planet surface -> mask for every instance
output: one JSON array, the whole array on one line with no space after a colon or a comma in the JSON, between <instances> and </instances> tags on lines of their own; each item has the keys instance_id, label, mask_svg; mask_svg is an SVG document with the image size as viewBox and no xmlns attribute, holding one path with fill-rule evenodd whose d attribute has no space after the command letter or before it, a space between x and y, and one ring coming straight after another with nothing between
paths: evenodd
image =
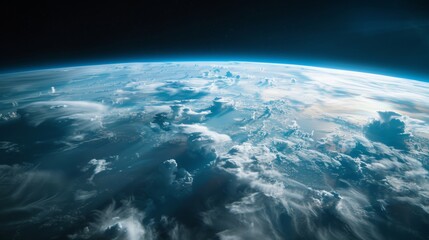
<instances>
[{"instance_id":1,"label":"planet surface","mask_svg":"<svg viewBox=\"0 0 429 240\"><path fill-rule=\"evenodd\" d=\"M359 239L429 239L429 83L366 73L296 65L244 62L153 62L82 66L0 74L0 239Z\"/></svg>"}]
</instances>

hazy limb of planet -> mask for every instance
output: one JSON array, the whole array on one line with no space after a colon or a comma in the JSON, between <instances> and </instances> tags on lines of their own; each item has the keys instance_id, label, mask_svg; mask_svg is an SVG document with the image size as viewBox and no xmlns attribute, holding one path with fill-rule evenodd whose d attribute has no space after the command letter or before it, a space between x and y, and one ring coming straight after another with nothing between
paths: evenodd
<instances>
[{"instance_id":1,"label":"hazy limb of planet","mask_svg":"<svg viewBox=\"0 0 429 240\"><path fill-rule=\"evenodd\" d=\"M7 239L325 239L429 239L429 83L364 73L294 65L238 62L161 62L100 65L0 74L0 239Z\"/></svg>"}]
</instances>

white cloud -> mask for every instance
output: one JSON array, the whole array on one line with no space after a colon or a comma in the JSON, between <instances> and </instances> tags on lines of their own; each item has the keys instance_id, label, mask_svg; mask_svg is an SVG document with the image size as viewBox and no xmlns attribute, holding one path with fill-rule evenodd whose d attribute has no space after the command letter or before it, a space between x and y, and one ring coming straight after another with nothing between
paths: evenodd
<instances>
[{"instance_id":1,"label":"white cloud","mask_svg":"<svg viewBox=\"0 0 429 240\"><path fill-rule=\"evenodd\" d=\"M98 122L100 127L101 122L100 122L105 113L106 113L107 109L104 105L97 103L85 101L51 101L47 102L38 102L27 105L23 110L26 115L26 117L33 125L37 126L49 119L54 120L65 120L63 119L79 120L90 122Z\"/></svg>"},{"instance_id":2,"label":"white cloud","mask_svg":"<svg viewBox=\"0 0 429 240\"><path fill-rule=\"evenodd\" d=\"M88 164L84 169L83 167L83 171L86 171L90 169L91 168L93 168L93 172L91 176L90 176L88 180L91 182L92 182L95 176L101 172L108 170L111 170L111 168L107 167L111 164L104 159L91 159L88 163Z\"/></svg>"},{"instance_id":3,"label":"white cloud","mask_svg":"<svg viewBox=\"0 0 429 240\"><path fill-rule=\"evenodd\" d=\"M75 200L80 201L85 201L96 196L97 192L96 190L92 190L88 191L78 189L75 194Z\"/></svg>"},{"instance_id":4,"label":"white cloud","mask_svg":"<svg viewBox=\"0 0 429 240\"><path fill-rule=\"evenodd\" d=\"M96 221L91 223L80 232L70 235L69 238L74 239L102 238L113 239L138 240L143 239L154 239L155 237L154 233L149 227L145 227L142 223L144 217L144 213L140 211L132 205L131 201L122 201L121 206L117 207L115 203L113 203L103 210L96 212Z\"/></svg>"},{"instance_id":5,"label":"white cloud","mask_svg":"<svg viewBox=\"0 0 429 240\"><path fill-rule=\"evenodd\" d=\"M224 134L221 134L214 131L209 130L208 127L202 125L196 124L178 124L180 125L176 125L181 129L182 129L182 132L188 134L194 134L194 133L198 134L202 138L199 140L211 140L215 142L216 143L222 143L231 141L231 139L228 135Z\"/></svg>"}]
</instances>

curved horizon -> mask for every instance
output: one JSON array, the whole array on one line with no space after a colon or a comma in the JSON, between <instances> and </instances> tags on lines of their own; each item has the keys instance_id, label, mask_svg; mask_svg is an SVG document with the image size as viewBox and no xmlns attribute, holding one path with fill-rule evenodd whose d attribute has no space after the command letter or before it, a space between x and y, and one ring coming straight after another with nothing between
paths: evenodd
<instances>
[{"instance_id":1,"label":"curved horizon","mask_svg":"<svg viewBox=\"0 0 429 240\"><path fill-rule=\"evenodd\" d=\"M252 57L248 58L238 57L201 57L203 58L181 57L172 58L164 57L154 57L150 58L124 58L121 60L112 58L109 60L93 60L76 62L64 61L63 63L55 64L44 64L34 67L23 67L11 68L8 70L0 70L0 75L14 74L19 73L29 72L50 70L66 68L74 68L95 66L110 65L140 64L149 63L164 63L169 62L173 63L178 62L205 62L232 62L251 63L288 65L308 67L328 69L364 73L382 76L405 79L425 82L429 82L429 77L419 74L413 74L401 71L394 71L384 68L371 67L354 64L342 63L334 61L316 60L301 59L297 58L294 60L290 58L270 58Z\"/></svg>"}]
</instances>

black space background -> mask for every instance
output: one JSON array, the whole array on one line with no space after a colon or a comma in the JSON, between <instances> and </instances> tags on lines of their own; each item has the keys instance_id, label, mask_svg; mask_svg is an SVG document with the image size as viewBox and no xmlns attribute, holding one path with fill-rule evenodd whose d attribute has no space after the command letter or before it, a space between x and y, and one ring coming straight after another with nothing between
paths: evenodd
<instances>
[{"instance_id":1,"label":"black space background","mask_svg":"<svg viewBox=\"0 0 429 240\"><path fill-rule=\"evenodd\" d=\"M148 0L131 3L122 1L93 3L89 1L80 3L68 1L59 1L53 3L14 1L3 1L0 6L0 70L7 71L11 69L43 67L115 61L162 59L233 59L282 59L286 62L295 60L357 66L376 71L394 72L406 75L429 79L429 2L424 0L418 1L401 1L397 0L381 1L307 1L303 0L283 1L202 1L181 0L176 1Z\"/></svg>"}]
</instances>

